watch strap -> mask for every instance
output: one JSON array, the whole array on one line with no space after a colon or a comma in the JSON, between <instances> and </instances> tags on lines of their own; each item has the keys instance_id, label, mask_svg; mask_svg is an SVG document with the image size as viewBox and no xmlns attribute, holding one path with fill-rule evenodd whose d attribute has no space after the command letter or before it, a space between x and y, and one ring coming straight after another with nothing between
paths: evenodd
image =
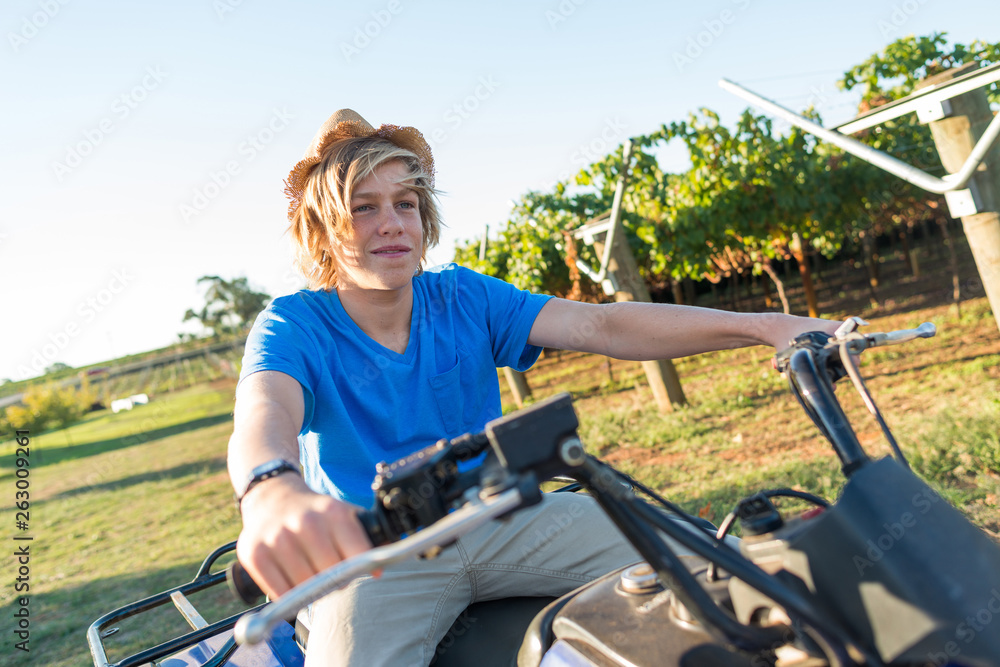
<instances>
[{"instance_id":1,"label":"watch strap","mask_svg":"<svg viewBox=\"0 0 1000 667\"><path fill-rule=\"evenodd\" d=\"M240 506L242 500L250 490L262 482L287 472L293 472L300 475L300 469L298 465L283 459L273 459L253 469L247 481L241 490L237 492L236 496L237 506Z\"/></svg>"}]
</instances>

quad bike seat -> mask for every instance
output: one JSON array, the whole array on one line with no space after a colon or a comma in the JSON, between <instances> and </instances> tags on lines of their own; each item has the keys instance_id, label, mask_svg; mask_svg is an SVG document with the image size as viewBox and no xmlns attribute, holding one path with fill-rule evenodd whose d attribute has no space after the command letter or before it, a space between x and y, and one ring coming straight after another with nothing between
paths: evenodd
<instances>
[{"instance_id":1,"label":"quad bike seat","mask_svg":"<svg viewBox=\"0 0 1000 667\"><path fill-rule=\"evenodd\" d=\"M510 667L516 664L516 656L525 632L537 613L554 600L550 597L516 597L475 603L467 608L456 621L439 644L431 663L435 667ZM306 610L302 610L295 619L295 639L304 653L307 649L309 632L309 619Z\"/></svg>"}]
</instances>

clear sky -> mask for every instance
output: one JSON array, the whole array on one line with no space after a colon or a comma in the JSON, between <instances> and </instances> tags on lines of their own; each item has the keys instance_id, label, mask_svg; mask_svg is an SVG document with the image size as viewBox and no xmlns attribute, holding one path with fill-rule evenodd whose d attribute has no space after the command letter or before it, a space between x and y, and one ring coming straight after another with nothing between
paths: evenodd
<instances>
[{"instance_id":1,"label":"clear sky","mask_svg":"<svg viewBox=\"0 0 1000 667\"><path fill-rule=\"evenodd\" d=\"M842 0L836 3L753 0L614 2L607 0L513 0L490 3L420 0L359 0L348 2L233 0L181 0L153 3L106 0L7 0L2 11L0 57L4 123L0 124L0 295L0 378L25 379L56 361L78 366L166 345L193 327L181 322L185 310L204 303L196 281L201 275L242 276L274 296L295 291L303 282L291 271L283 180L323 121L337 108L352 107L371 122L415 126L432 140L447 229L431 263L450 261L454 244L504 222L512 200L530 189L545 189L624 141L705 106L717 110L728 123L747 105L717 87L719 77L730 78L797 110L813 103L828 125L854 116L857 95L838 92L835 82L843 72L899 36L946 30L953 41L1000 41L1000 9L995 0ZM683 166L683 155L668 151L663 157Z\"/></svg>"}]
</instances>

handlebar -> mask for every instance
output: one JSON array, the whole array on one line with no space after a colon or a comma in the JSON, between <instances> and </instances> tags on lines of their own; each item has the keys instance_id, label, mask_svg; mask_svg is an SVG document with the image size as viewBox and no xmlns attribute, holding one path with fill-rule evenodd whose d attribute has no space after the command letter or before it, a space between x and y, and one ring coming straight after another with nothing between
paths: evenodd
<instances>
[{"instance_id":1,"label":"handlebar","mask_svg":"<svg viewBox=\"0 0 1000 667\"><path fill-rule=\"evenodd\" d=\"M443 440L393 463L379 464L373 487L376 499L372 510L358 516L375 548L320 573L281 596L260 615L250 614L235 629L240 642L260 642L275 624L325 594L366 573L414 555L431 556L473 528L525 506L542 501L538 482L565 475L583 461L584 452L576 431L579 425L569 394L559 394L520 411L489 422L482 433L463 435L451 441ZM230 586L248 601L256 600L262 593L238 562L232 565L229 574ZM456 463L474 458L487 451L486 460L475 470L460 472Z\"/></svg>"},{"instance_id":2,"label":"handlebar","mask_svg":"<svg viewBox=\"0 0 1000 667\"><path fill-rule=\"evenodd\" d=\"M789 347L776 353L771 364L778 372L787 373L789 360L797 350L808 348L818 354L824 347L835 348L846 345L851 353L858 354L867 349L875 347L900 344L919 338L930 338L937 334L936 325L927 321L916 328L886 332L879 332L863 334L856 331L856 326L868 324L860 318L852 317L847 320L833 336L820 332L808 332L791 341ZM833 380L846 376L846 372L838 374Z\"/></svg>"},{"instance_id":3,"label":"handlebar","mask_svg":"<svg viewBox=\"0 0 1000 667\"><path fill-rule=\"evenodd\" d=\"M811 332L801 335L791 342L790 347L777 353L773 360L774 367L787 376L791 391L824 436L830 441L841 461L844 474L849 477L870 461L833 391L833 384L841 378L849 376L885 435L900 462L906 465L905 458L877 409L859 374L851 357L873 347L898 344L936 335L936 327L931 323L923 323L918 328L881 333L861 334L856 326L868 324L863 320L852 316L831 336L821 332Z\"/></svg>"},{"instance_id":4,"label":"handlebar","mask_svg":"<svg viewBox=\"0 0 1000 667\"><path fill-rule=\"evenodd\" d=\"M490 443L486 433L463 434L451 440L443 439L430 446L391 463L381 462L376 467L376 476L372 486L375 493L375 504L370 510L359 510L357 517L371 544L376 547L397 542L404 536L431 525L448 515L450 511L465 502L464 494L479 482L478 472L460 473L458 466L459 462L470 461L489 449ZM227 579L231 591L245 603L252 604L264 596L264 592L237 560L228 568Z\"/></svg>"},{"instance_id":5,"label":"handlebar","mask_svg":"<svg viewBox=\"0 0 1000 667\"><path fill-rule=\"evenodd\" d=\"M861 339L865 341L867 348L888 345L893 345L911 341L917 338L929 338L935 336L937 331L934 323L926 322L914 329L901 330L885 333L881 333L861 334Z\"/></svg>"}]
</instances>

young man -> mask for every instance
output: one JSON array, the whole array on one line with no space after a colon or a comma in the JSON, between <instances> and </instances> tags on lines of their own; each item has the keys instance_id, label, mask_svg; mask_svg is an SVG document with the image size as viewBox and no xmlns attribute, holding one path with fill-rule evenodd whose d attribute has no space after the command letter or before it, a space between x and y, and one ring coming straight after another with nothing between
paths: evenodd
<instances>
[{"instance_id":1,"label":"young man","mask_svg":"<svg viewBox=\"0 0 1000 667\"><path fill-rule=\"evenodd\" d=\"M340 110L328 119L289 176L291 234L310 289L276 300L259 316L247 343L229 451L229 471L240 499L244 525L237 548L240 560L270 596L276 597L318 572L371 547L353 512L372 503L371 483L378 461L398 459L439 439L476 431L501 414L496 366L531 367L543 346L584 351L630 360L670 358L760 343L780 348L802 331L835 329L838 323L774 314L739 314L689 307L641 303L585 304L522 292L505 283L453 265L423 272L420 265L427 249L437 242L440 222L435 200L433 159L429 147L416 129L385 125L376 130L352 110ZM387 570L380 578L364 577L315 604L307 660L313 664L426 665L455 617L471 602L520 595L557 595L638 558L588 497L557 494L512 518L471 532L434 560L405 563Z\"/></svg>"}]
</instances>

